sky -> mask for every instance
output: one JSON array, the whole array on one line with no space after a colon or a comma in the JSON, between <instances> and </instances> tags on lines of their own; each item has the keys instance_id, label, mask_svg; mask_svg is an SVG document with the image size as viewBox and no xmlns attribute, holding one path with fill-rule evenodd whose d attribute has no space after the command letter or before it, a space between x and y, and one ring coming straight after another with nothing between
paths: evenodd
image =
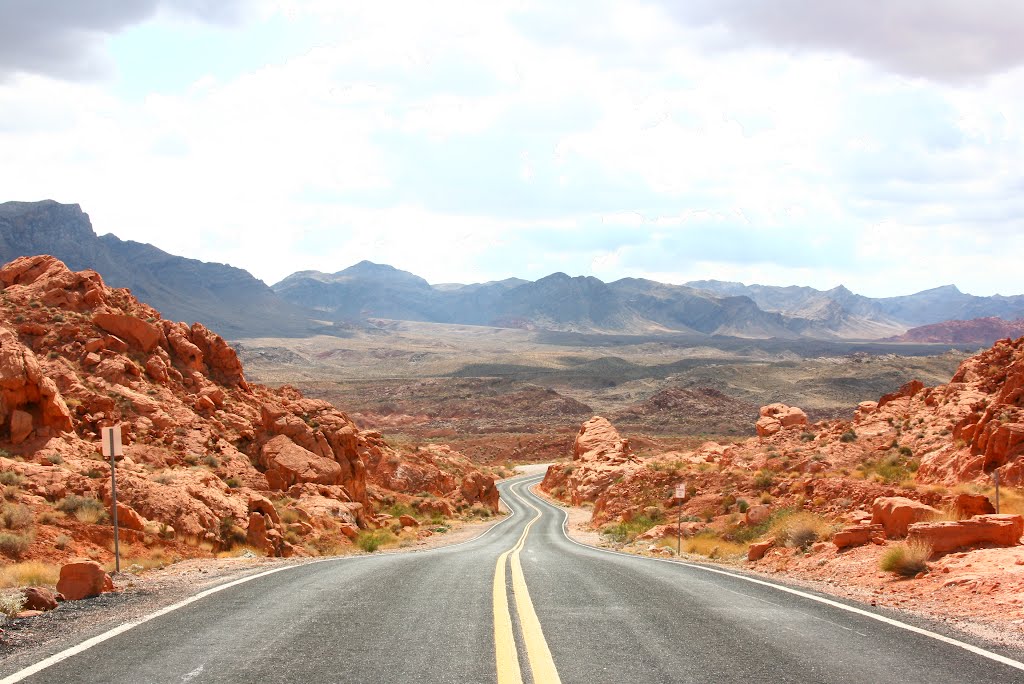
<instances>
[{"instance_id":1,"label":"sky","mask_svg":"<svg viewBox=\"0 0 1024 684\"><path fill-rule=\"evenodd\" d=\"M83 206L98 233L153 244L169 253L242 267L271 285L298 270L334 272L365 259L411 271L434 283L541 277L556 271L602 278L643 277L674 283L707 278L766 284L848 288L871 297L905 294L951 283L975 295L1024 294L1024 4L1016 0L878 0L828 3L817 0L461 0L403 1L287 0L0 0L0 201L52 199Z\"/></svg>"}]
</instances>

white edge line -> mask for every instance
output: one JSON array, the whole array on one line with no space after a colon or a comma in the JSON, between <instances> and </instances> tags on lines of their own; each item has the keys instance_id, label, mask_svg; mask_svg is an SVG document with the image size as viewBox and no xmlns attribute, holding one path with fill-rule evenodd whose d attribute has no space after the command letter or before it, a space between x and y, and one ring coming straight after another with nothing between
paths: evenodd
<instances>
[{"instance_id":1,"label":"white edge line","mask_svg":"<svg viewBox=\"0 0 1024 684\"><path fill-rule=\"evenodd\" d=\"M391 555L401 555L397 554L379 554L375 556L351 556L324 558L303 563L276 568L228 582L203 591L174 604L167 606L141 618L123 624L50 656L34 664L20 670L0 680L0 684L13 684L42 671L56 664L160 616L165 615L211 595L232 587L279 572L329 561L354 560ZM471 539L454 544L421 551L420 553L445 550L474 542L482 538L516 515L516 511L509 506L510 512L505 518Z\"/></svg>"},{"instance_id":2,"label":"white edge line","mask_svg":"<svg viewBox=\"0 0 1024 684\"><path fill-rule=\"evenodd\" d=\"M541 502L563 513L562 530L563 536L570 542L587 549L642 561L662 562L726 576L778 590L865 617L951 645L1019 670L1024 671L1024 663L985 649L953 638L856 607L785 586L719 569L691 563L668 559L654 558L605 549L577 541L568 534L567 525L569 516L567 511L554 505L533 493L531 488L530 493Z\"/></svg>"}]
</instances>

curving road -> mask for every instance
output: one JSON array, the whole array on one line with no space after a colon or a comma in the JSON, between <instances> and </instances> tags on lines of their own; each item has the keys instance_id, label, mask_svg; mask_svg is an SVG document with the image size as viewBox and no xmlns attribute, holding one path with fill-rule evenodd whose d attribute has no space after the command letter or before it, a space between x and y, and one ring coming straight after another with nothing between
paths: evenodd
<instances>
[{"instance_id":1,"label":"curving road","mask_svg":"<svg viewBox=\"0 0 1024 684\"><path fill-rule=\"evenodd\" d=\"M473 541L437 550L344 558L292 567L230 585L114 634L109 634L0 680L7 682L327 682L382 683L659 682L1007 682L1024 680L1024 664L927 625L899 623L886 614L706 566L628 556L583 546L565 537L563 512L528 491L538 476L502 483L502 496L515 514Z\"/></svg>"}]
</instances>

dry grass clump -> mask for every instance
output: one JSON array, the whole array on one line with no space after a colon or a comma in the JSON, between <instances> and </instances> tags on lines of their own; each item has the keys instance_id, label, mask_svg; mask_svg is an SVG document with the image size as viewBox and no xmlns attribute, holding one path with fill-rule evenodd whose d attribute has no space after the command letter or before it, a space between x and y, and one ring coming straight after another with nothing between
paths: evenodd
<instances>
[{"instance_id":1,"label":"dry grass clump","mask_svg":"<svg viewBox=\"0 0 1024 684\"><path fill-rule=\"evenodd\" d=\"M814 514L805 512L795 512L778 518L773 521L769 531L775 538L778 545L805 550L817 541L829 539L834 531L833 526L830 522Z\"/></svg>"},{"instance_id":2,"label":"dry grass clump","mask_svg":"<svg viewBox=\"0 0 1024 684\"><path fill-rule=\"evenodd\" d=\"M108 516L106 509L102 502L95 498L76 495L69 495L57 502L56 509L65 513L72 515L81 522L88 524L93 524L104 522Z\"/></svg>"},{"instance_id":3,"label":"dry grass clump","mask_svg":"<svg viewBox=\"0 0 1024 684\"><path fill-rule=\"evenodd\" d=\"M23 609L25 602L25 596L20 592L6 594L0 594L0 613L8 618L13 617Z\"/></svg>"},{"instance_id":4,"label":"dry grass clump","mask_svg":"<svg viewBox=\"0 0 1024 684\"><path fill-rule=\"evenodd\" d=\"M0 568L0 587L19 587L49 585L55 585L59 577L59 566L38 561L28 561L24 562L6 565Z\"/></svg>"},{"instance_id":5,"label":"dry grass clump","mask_svg":"<svg viewBox=\"0 0 1024 684\"><path fill-rule=\"evenodd\" d=\"M700 555L713 559L744 555L748 549L746 545L725 540L711 533L704 533L683 540L683 551Z\"/></svg>"},{"instance_id":6,"label":"dry grass clump","mask_svg":"<svg viewBox=\"0 0 1024 684\"><path fill-rule=\"evenodd\" d=\"M0 509L0 529L19 530L28 528L33 523L33 516L31 511L27 506L20 504L13 505L5 504Z\"/></svg>"},{"instance_id":7,"label":"dry grass clump","mask_svg":"<svg viewBox=\"0 0 1024 684\"><path fill-rule=\"evenodd\" d=\"M927 570L927 560L932 556L932 549L928 544L916 541L896 544L886 551L880 559L880 569L886 572L890 572L905 577L912 577Z\"/></svg>"},{"instance_id":8,"label":"dry grass clump","mask_svg":"<svg viewBox=\"0 0 1024 684\"><path fill-rule=\"evenodd\" d=\"M32 534L19 534L8 532L0 532L0 552L12 558L18 559L27 551L33 540Z\"/></svg>"},{"instance_id":9,"label":"dry grass clump","mask_svg":"<svg viewBox=\"0 0 1024 684\"><path fill-rule=\"evenodd\" d=\"M355 540L356 545L364 551L372 553L382 546L390 544L396 541L396 537L391 531L382 529L376 530L364 530L360 531Z\"/></svg>"}]
</instances>

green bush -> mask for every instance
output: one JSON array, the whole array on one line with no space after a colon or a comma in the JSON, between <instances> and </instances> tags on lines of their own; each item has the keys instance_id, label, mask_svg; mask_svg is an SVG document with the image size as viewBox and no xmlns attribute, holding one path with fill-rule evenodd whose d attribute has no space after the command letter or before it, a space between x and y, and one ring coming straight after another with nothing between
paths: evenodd
<instances>
[{"instance_id":1,"label":"green bush","mask_svg":"<svg viewBox=\"0 0 1024 684\"><path fill-rule=\"evenodd\" d=\"M770 471L766 469L762 469L753 477L753 486L759 490L765 490L771 488L775 482L774 474Z\"/></svg>"},{"instance_id":2,"label":"green bush","mask_svg":"<svg viewBox=\"0 0 1024 684\"><path fill-rule=\"evenodd\" d=\"M603 528L601 532L611 540L615 542L624 543L630 542L638 536L655 526L656 522L647 516L636 516L628 522L622 522L611 524Z\"/></svg>"},{"instance_id":3,"label":"green bush","mask_svg":"<svg viewBox=\"0 0 1024 684\"><path fill-rule=\"evenodd\" d=\"M880 559L880 569L884 571L907 577L912 577L927 570L927 561L933 552L930 546L921 542L899 543L887 550Z\"/></svg>"},{"instance_id":4,"label":"green bush","mask_svg":"<svg viewBox=\"0 0 1024 684\"><path fill-rule=\"evenodd\" d=\"M12 471L0 471L0 485L9 486L19 486L24 483L24 477L19 473Z\"/></svg>"},{"instance_id":5,"label":"green bush","mask_svg":"<svg viewBox=\"0 0 1024 684\"><path fill-rule=\"evenodd\" d=\"M356 545L361 549L372 554L382 545L394 540L394 535L389 531L382 528L377 530L363 530L359 532L355 540Z\"/></svg>"},{"instance_id":6,"label":"green bush","mask_svg":"<svg viewBox=\"0 0 1024 684\"><path fill-rule=\"evenodd\" d=\"M853 442L857 440L857 435L854 430L850 429L843 433L840 438L840 442L848 443Z\"/></svg>"}]
</instances>

